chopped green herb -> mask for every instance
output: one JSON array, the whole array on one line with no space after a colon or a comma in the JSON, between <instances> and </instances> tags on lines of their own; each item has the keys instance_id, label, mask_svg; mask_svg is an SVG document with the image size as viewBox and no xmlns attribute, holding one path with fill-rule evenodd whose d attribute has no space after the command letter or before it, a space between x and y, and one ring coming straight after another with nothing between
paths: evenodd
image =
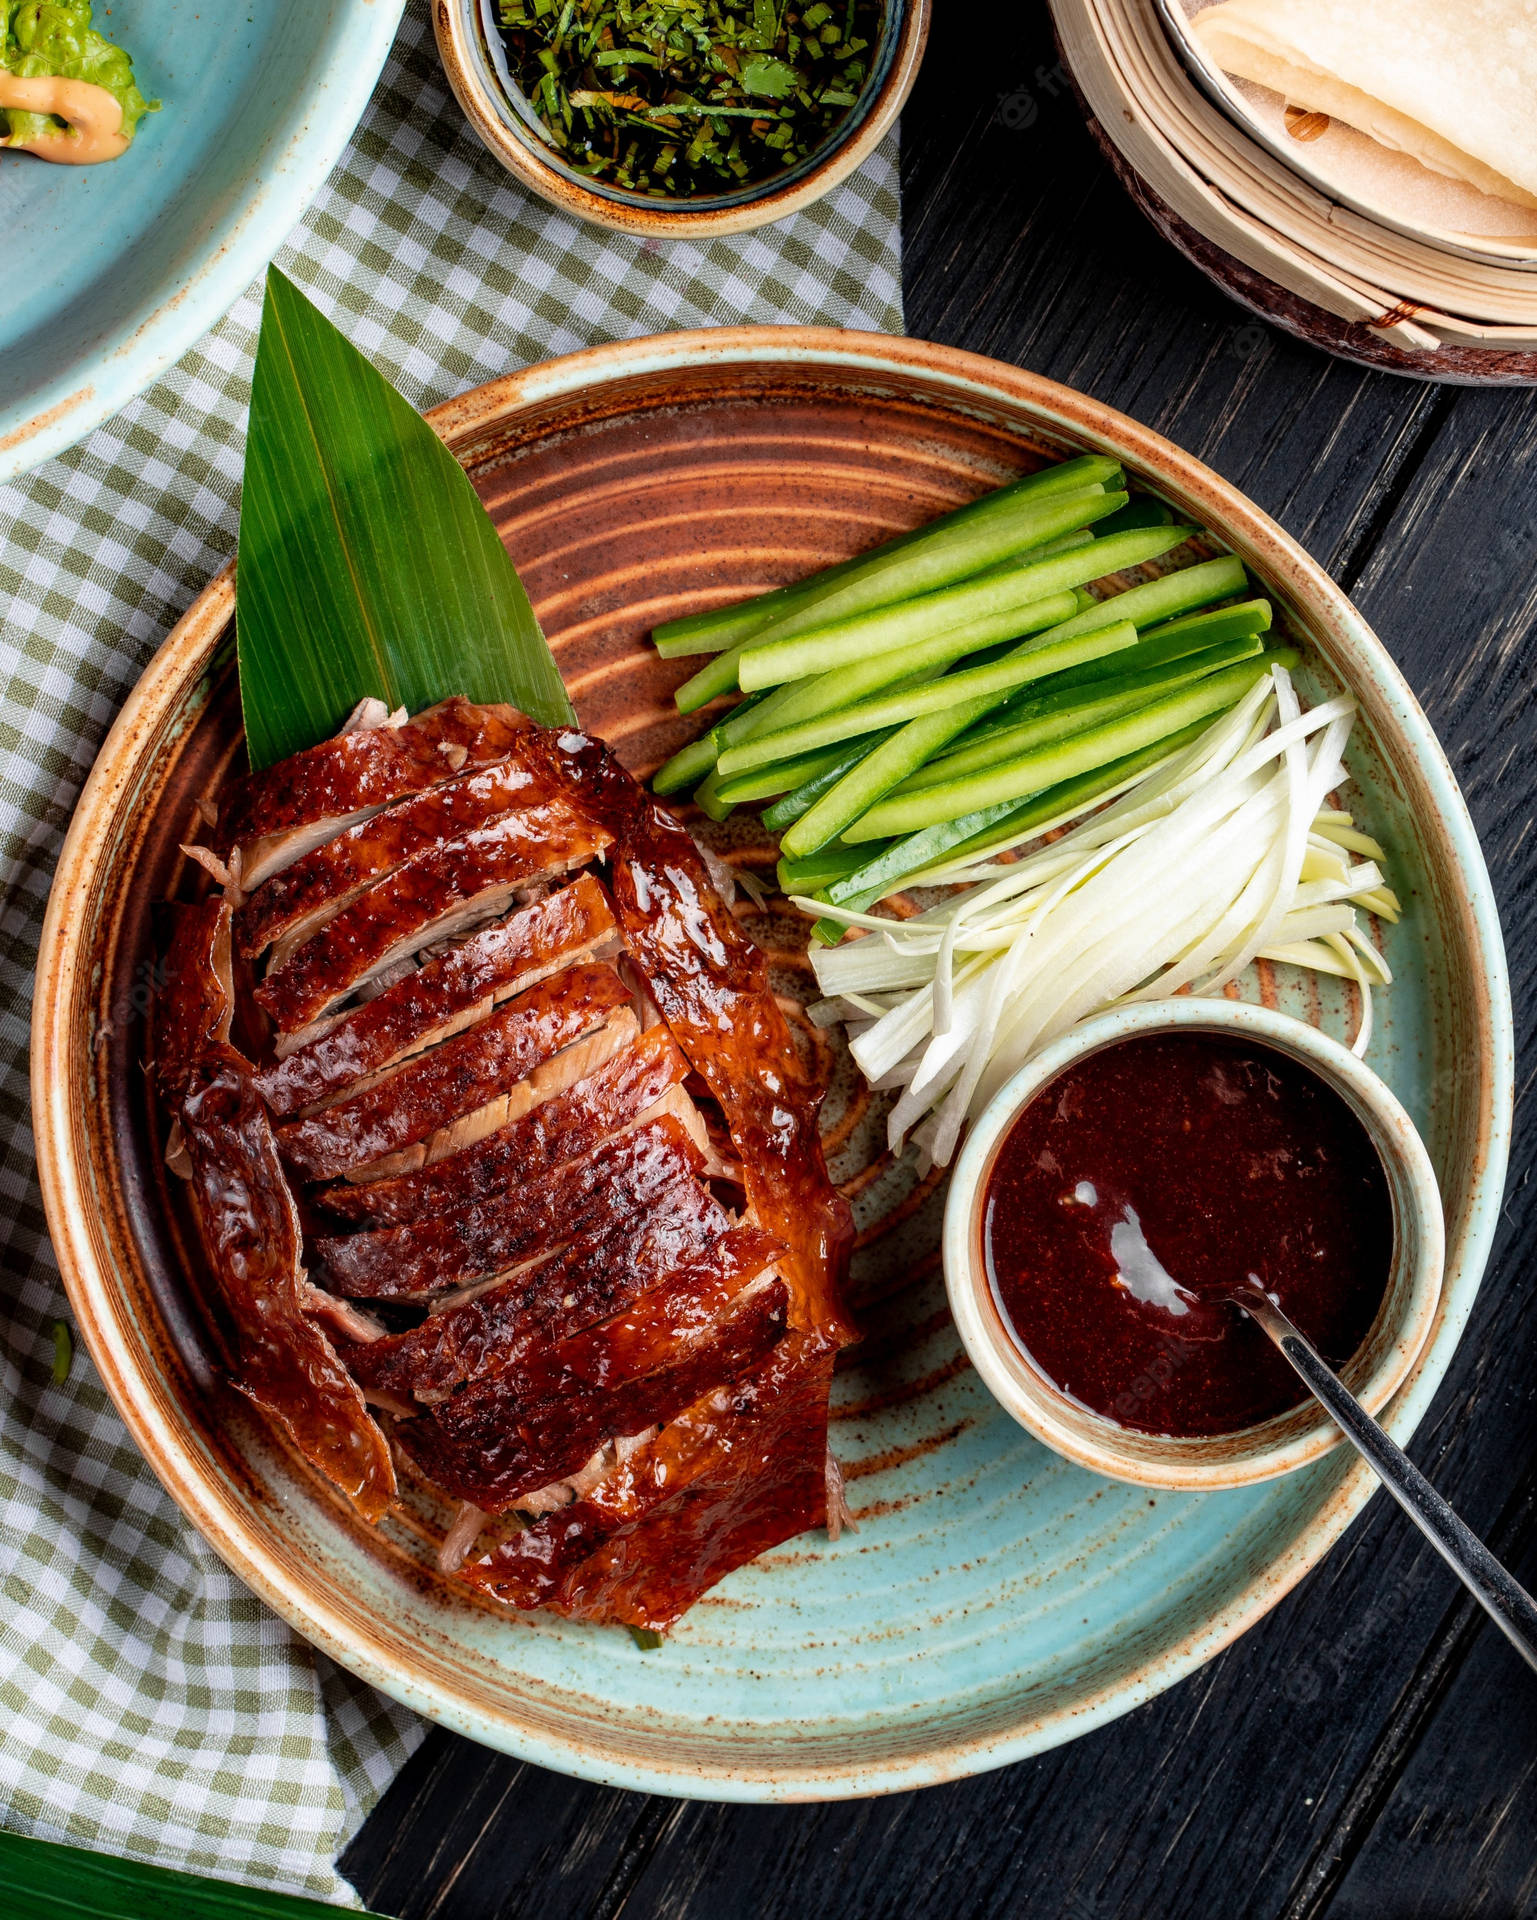
<instances>
[{"instance_id":1,"label":"chopped green herb","mask_svg":"<svg viewBox=\"0 0 1537 1920\"><path fill-rule=\"evenodd\" d=\"M879 37L883 0L850 0L838 11L819 0L609 0L499 0L499 15L511 72L560 154L572 168L598 183L668 199L714 195L765 180L802 161L824 144L857 101L869 75L872 51Z\"/></svg>"},{"instance_id":2,"label":"chopped green herb","mask_svg":"<svg viewBox=\"0 0 1537 1920\"><path fill-rule=\"evenodd\" d=\"M62 1320L53 1324L53 1347L52 1376L55 1386L62 1386L67 1380L71 1369L73 1353L72 1338L68 1324Z\"/></svg>"},{"instance_id":3,"label":"chopped green herb","mask_svg":"<svg viewBox=\"0 0 1537 1920\"><path fill-rule=\"evenodd\" d=\"M642 1651L652 1651L661 1648L664 1643L663 1635L653 1630L630 1626L628 1630L636 1646Z\"/></svg>"},{"instance_id":4,"label":"chopped green herb","mask_svg":"<svg viewBox=\"0 0 1537 1920\"><path fill-rule=\"evenodd\" d=\"M787 97L800 84L801 78L794 68L782 61L767 56L743 62L740 75L741 83L745 91L752 95L780 99Z\"/></svg>"}]
</instances>

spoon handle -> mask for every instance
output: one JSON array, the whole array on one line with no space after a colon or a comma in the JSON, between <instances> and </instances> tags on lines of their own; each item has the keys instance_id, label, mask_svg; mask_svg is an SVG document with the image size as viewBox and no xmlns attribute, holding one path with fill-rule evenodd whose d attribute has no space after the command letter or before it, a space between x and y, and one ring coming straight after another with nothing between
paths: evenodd
<instances>
[{"instance_id":1,"label":"spoon handle","mask_svg":"<svg viewBox=\"0 0 1537 1920\"><path fill-rule=\"evenodd\" d=\"M1344 1433L1374 1469L1385 1488L1445 1560L1527 1662L1537 1669L1537 1603L1469 1528L1375 1420L1364 1409L1284 1313L1257 1288L1245 1286L1233 1297L1262 1327Z\"/></svg>"}]
</instances>

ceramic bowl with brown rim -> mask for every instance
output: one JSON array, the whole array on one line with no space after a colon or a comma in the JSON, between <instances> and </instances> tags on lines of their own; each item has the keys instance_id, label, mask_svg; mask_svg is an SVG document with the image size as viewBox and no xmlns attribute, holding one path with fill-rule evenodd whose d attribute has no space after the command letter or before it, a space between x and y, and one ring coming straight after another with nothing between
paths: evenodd
<instances>
[{"instance_id":1,"label":"ceramic bowl with brown rim","mask_svg":"<svg viewBox=\"0 0 1537 1920\"><path fill-rule=\"evenodd\" d=\"M1003 1412L969 1364L946 1306L939 1261L944 1179L885 1153L883 1099L865 1089L836 1036L802 1025L831 1083L823 1120L835 1178L852 1199L859 1229L851 1302L864 1335L835 1381L833 1446L845 1466L858 1532L799 1537L731 1576L689 1613L660 1650L640 1654L626 1633L500 1609L435 1571L434 1545L447 1516L419 1486L374 1530L229 1385L217 1312L139 1064L161 946L158 903L197 884L177 845L241 749L232 651L233 579L227 570L199 598L150 664L101 751L61 856L40 954L33 1032L34 1119L47 1215L80 1333L133 1436L184 1511L240 1577L307 1637L365 1679L463 1732L541 1764L646 1791L737 1799L829 1797L917 1787L1025 1757L1111 1719L1187 1673L1260 1618L1336 1541L1375 1483L1339 1449L1266 1484L1197 1495L1119 1486L1048 1451ZM1396 984L1376 999L1371 1060L1418 1126L1446 1201L1446 1276L1426 1344L1382 1415L1397 1439L1409 1435L1445 1372L1476 1291L1501 1200L1512 1092L1510 1013L1499 930L1478 844L1445 759L1400 675L1352 606L1281 529L1204 465L1120 413L1016 368L916 341L830 331L736 328L615 344L527 370L436 410L432 420L470 472L526 582L582 718L643 775L699 729L669 699L693 662L660 660L645 638L655 623L775 586L915 525L1051 457L1101 451L1250 564L1303 658L1297 680L1309 699L1350 685L1360 702L1346 803L1385 845L1405 919L1383 935ZM1336 1035L1355 1031L1354 987L1260 967L1244 993ZM784 901L740 909L791 1006L811 995L804 922ZM755 817L740 811L720 827L693 822L729 862L771 872L774 850Z\"/></svg>"},{"instance_id":2,"label":"ceramic bowl with brown rim","mask_svg":"<svg viewBox=\"0 0 1537 1920\"><path fill-rule=\"evenodd\" d=\"M1089 1409L1052 1380L1015 1333L999 1298L986 1249L986 1209L990 1178L1007 1137L1026 1110L1073 1065L1137 1036L1215 1034L1296 1061L1335 1093L1359 1120L1384 1171L1392 1214L1393 1244L1383 1298L1362 1344L1339 1371L1346 1385L1369 1413L1379 1414L1400 1388L1432 1333L1446 1249L1443 1210L1430 1158L1407 1112L1383 1080L1348 1049L1311 1024L1262 1006L1216 997L1183 996L1121 1005L1085 1022L1047 1048L1002 1087L971 1130L954 1171L945 1215L946 1288L960 1336L974 1365L1006 1411L1047 1446L1079 1465L1135 1485L1206 1492L1251 1485L1300 1469L1345 1441L1340 1429L1298 1382L1297 1404L1261 1423L1231 1432L1192 1437L1128 1427Z\"/></svg>"},{"instance_id":3,"label":"ceramic bowl with brown rim","mask_svg":"<svg viewBox=\"0 0 1537 1920\"><path fill-rule=\"evenodd\" d=\"M495 0L434 0L433 17L440 52L450 85L481 141L519 181L560 209L600 225L639 235L703 240L784 219L822 197L873 154L902 109L917 75L927 37L931 0L883 0L881 26L868 77L858 99L820 145L796 165L726 193L672 198L604 184L570 166L512 75L496 23Z\"/></svg>"}]
</instances>

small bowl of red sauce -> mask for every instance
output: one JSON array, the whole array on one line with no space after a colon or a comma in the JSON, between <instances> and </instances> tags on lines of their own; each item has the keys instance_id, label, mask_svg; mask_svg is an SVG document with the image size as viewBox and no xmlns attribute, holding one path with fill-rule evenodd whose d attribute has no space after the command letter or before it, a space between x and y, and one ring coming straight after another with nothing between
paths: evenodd
<instances>
[{"instance_id":1,"label":"small bowl of red sauce","mask_svg":"<svg viewBox=\"0 0 1537 1920\"><path fill-rule=\"evenodd\" d=\"M1013 1078L973 1128L954 1173L944 1230L947 1290L963 1343L986 1384L1013 1417L1059 1454L1119 1480L1168 1488L1212 1489L1249 1484L1297 1469L1340 1443L1340 1435L1263 1332L1228 1296L1253 1275L1370 1410L1379 1413L1407 1378L1432 1329L1443 1274L1444 1230L1439 1190L1422 1140L1389 1087L1347 1049L1307 1024L1249 1003L1183 998L1116 1009L1076 1029Z\"/></svg>"}]
</instances>

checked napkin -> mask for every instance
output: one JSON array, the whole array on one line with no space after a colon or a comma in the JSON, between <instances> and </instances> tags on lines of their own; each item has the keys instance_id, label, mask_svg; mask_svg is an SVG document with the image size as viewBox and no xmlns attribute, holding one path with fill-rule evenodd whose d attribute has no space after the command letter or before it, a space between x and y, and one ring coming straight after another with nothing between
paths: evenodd
<instances>
[{"instance_id":1,"label":"checked napkin","mask_svg":"<svg viewBox=\"0 0 1537 1920\"><path fill-rule=\"evenodd\" d=\"M33 968L49 881L76 796L119 704L172 624L235 546L246 401L260 305L255 288L161 382L73 451L0 491L0 1194L0 1822L14 1830L348 1904L356 1902L332 1861L419 1739L422 1724L315 1653L241 1587L181 1517L136 1451L82 1352L62 1387L52 1384L53 1323L69 1317L39 1202L29 1118L27 1043ZM523 192L482 150L443 84L423 0L413 0L377 93L338 169L279 257L283 268L416 403L426 406L517 367L611 338L740 321L901 330L895 140L825 200L782 224L705 244L637 240L576 223Z\"/></svg>"}]
</instances>

